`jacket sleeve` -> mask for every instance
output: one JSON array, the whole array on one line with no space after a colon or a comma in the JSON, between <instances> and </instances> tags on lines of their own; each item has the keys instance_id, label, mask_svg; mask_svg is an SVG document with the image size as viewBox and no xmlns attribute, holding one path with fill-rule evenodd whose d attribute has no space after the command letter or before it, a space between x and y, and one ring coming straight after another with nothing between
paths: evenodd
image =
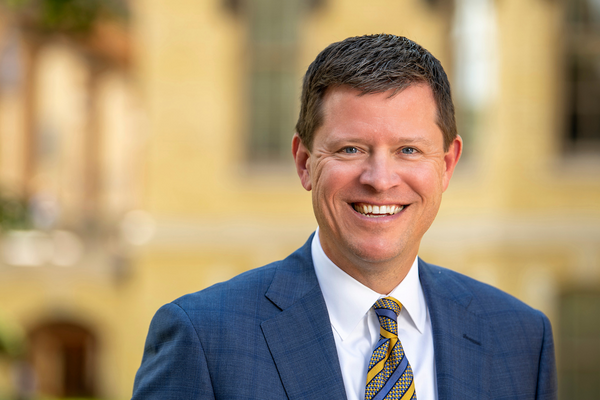
<instances>
[{"instance_id":1,"label":"jacket sleeve","mask_svg":"<svg viewBox=\"0 0 600 400\"><path fill-rule=\"evenodd\" d=\"M203 348L196 331L185 311L176 304L169 303L158 310L151 323L146 341L142 362L135 379L132 400L160 400L215 399Z\"/></svg>"},{"instance_id":2,"label":"jacket sleeve","mask_svg":"<svg viewBox=\"0 0 600 400\"><path fill-rule=\"evenodd\" d=\"M540 358L539 362L536 400L555 400L558 398L557 387L557 377L553 338L551 325L547 317L543 314L544 334Z\"/></svg>"}]
</instances>

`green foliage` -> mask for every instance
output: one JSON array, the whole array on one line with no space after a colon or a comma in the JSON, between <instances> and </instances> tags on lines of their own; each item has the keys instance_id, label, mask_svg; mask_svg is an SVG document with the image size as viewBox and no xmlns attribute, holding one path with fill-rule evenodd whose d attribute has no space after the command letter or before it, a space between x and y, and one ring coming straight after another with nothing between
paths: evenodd
<instances>
[{"instance_id":1,"label":"green foliage","mask_svg":"<svg viewBox=\"0 0 600 400\"><path fill-rule=\"evenodd\" d=\"M48 33L59 32L71 34L84 34L90 32L96 22L103 19L116 19L125 22L129 16L129 10L125 0L0 0L0 3L17 13L24 22L31 28Z\"/></svg>"},{"instance_id":2,"label":"green foliage","mask_svg":"<svg viewBox=\"0 0 600 400\"><path fill-rule=\"evenodd\" d=\"M36 400L100 400L96 398L92 398L84 397L86 398L80 397L75 397L61 398L59 399L55 398L40 397L35 399ZM0 400L4 400L1 398L0 396Z\"/></svg>"},{"instance_id":3,"label":"green foliage","mask_svg":"<svg viewBox=\"0 0 600 400\"><path fill-rule=\"evenodd\" d=\"M14 359L24 356L25 350L24 333L20 327L0 318L0 356L4 355Z\"/></svg>"},{"instance_id":4,"label":"green foliage","mask_svg":"<svg viewBox=\"0 0 600 400\"><path fill-rule=\"evenodd\" d=\"M26 201L5 194L0 191L0 233L4 231L5 232L11 230L22 230L31 228L32 224L30 219Z\"/></svg>"}]
</instances>

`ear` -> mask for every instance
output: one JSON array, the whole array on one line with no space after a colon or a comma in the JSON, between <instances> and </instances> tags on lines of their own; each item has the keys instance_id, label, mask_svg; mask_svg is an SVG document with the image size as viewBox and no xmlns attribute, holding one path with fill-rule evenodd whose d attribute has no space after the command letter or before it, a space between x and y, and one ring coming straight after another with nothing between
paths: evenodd
<instances>
[{"instance_id":1,"label":"ear","mask_svg":"<svg viewBox=\"0 0 600 400\"><path fill-rule=\"evenodd\" d=\"M462 152L463 142L461 137L458 135L453 141L448 150L445 154L444 157L445 168L443 178L443 192L447 189L455 168L461 156Z\"/></svg>"},{"instance_id":2,"label":"ear","mask_svg":"<svg viewBox=\"0 0 600 400\"><path fill-rule=\"evenodd\" d=\"M312 190L312 185L310 175L309 161L311 156L309 150L305 147L297 133L295 133L292 140L292 151L298 176L299 176L302 186L308 191Z\"/></svg>"}]
</instances>

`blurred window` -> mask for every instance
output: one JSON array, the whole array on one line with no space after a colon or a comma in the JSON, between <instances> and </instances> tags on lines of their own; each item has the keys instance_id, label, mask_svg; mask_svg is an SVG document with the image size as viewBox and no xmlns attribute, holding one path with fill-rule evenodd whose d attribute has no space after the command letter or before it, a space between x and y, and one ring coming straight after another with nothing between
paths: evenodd
<instances>
[{"instance_id":1,"label":"blurred window","mask_svg":"<svg viewBox=\"0 0 600 400\"><path fill-rule=\"evenodd\" d=\"M585 150L600 151L600 0L569 0L567 11L567 26L568 36L566 49L567 55L567 83L568 87L567 120L567 136L569 149L578 151Z\"/></svg>"},{"instance_id":2,"label":"blurred window","mask_svg":"<svg viewBox=\"0 0 600 400\"><path fill-rule=\"evenodd\" d=\"M454 79L453 86L457 109L457 121L459 132L467 144L465 149L468 153L473 142L477 139L478 133L484 130L483 123L486 118L485 113L493 102L497 93L498 79L498 51L495 0L454 0L453 32L454 46Z\"/></svg>"},{"instance_id":3,"label":"blurred window","mask_svg":"<svg viewBox=\"0 0 600 400\"><path fill-rule=\"evenodd\" d=\"M251 0L246 2L249 21L250 114L249 128L250 132L249 159L253 162L271 162L287 158L294 129L297 110L298 87L300 82L298 71L297 55L299 46L299 25L304 9L302 0Z\"/></svg>"},{"instance_id":4,"label":"blurred window","mask_svg":"<svg viewBox=\"0 0 600 400\"><path fill-rule=\"evenodd\" d=\"M562 295L560 303L560 322L557 341L559 345L558 351L559 359L558 366L560 391L563 399L569 399L588 400L597 399L600 391L600 362L600 310L600 291L572 291Z\"/></svg>"}]
</instances>

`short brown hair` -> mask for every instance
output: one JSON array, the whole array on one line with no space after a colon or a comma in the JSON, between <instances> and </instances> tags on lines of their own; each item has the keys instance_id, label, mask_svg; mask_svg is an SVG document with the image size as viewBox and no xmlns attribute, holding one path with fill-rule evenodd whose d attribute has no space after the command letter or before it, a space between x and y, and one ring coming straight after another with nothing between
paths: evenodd
<instances>
[{"instance_id":1,"label":"short brown hair","mask_svg":"<svg viewBox=\"0 0 600 400\"><path fill-rule=\"evenodd\" d=\"M438 111L437 124L444 135L444 148L446 152L457 134L455 115L448 78L440 62L429 52L421 46L405 37L386 34L353 37L331 44L320 53L309 67L304 77L301 98L301 107L296 130L303 144L311 150L315 132L323 123L322 107L323 99L328 88L346 85L358 90L363 94L378 93L392 90L396 94L412 84L421 83L427 84L432 88Z\"/></svg>"}]
</instances>

